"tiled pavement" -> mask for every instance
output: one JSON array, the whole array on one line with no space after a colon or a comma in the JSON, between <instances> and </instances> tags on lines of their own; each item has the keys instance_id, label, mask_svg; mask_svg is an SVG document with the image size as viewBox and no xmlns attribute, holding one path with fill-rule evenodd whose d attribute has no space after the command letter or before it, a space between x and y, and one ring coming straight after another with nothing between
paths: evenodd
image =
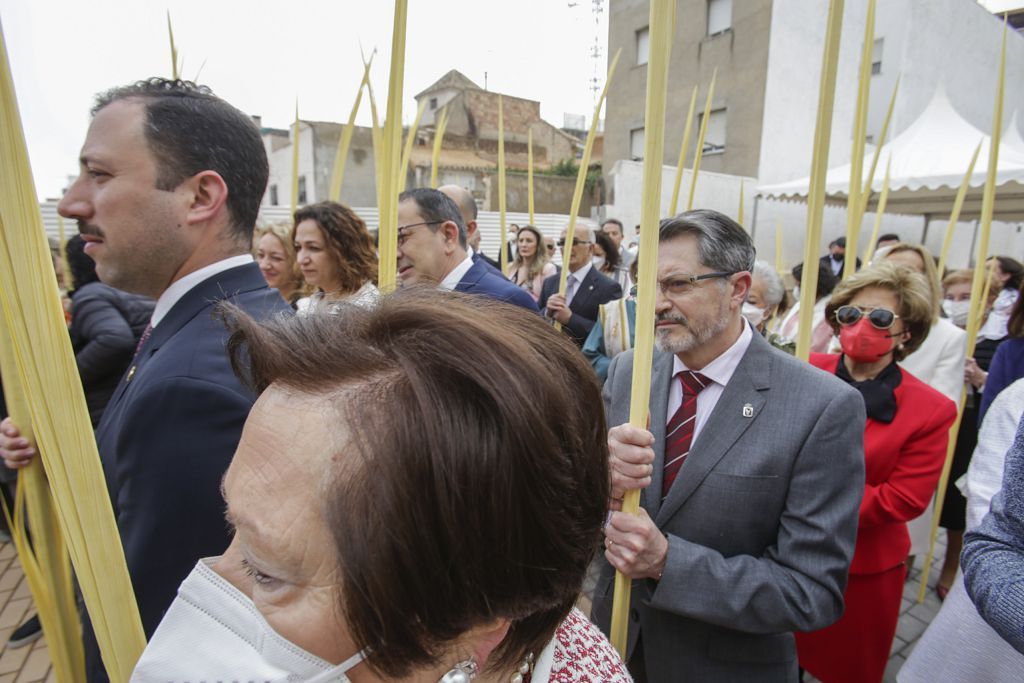
<instances>
[{"instance_id":1,"label":"tiled pavement","mask_svg":"<svg viewBox=\"0 0 1024 683\"><path fill-rule=\"evenodd\" d=\"M56 681L50 665L45 639L41 638L30 646L9 650L5 646L11 632L34 612L30 594L12 543L0 545L0 683L31 683ZM933 589L945 554L944 532L940 531L933 568L928 581L929 588L925 601L919 605L916 601L921 564L925 558L920 556L906 583L898 628L885 678L885 683L895 682L897 672L911 652L917 640L938 611L940 604ZM580 601L580 608L589 613L589 601L583 596ZM813 683L815 679L807 676L806 683Z\"/></svg>"},{"instance_id":2,"label":"tiled pavement","mask_svg":"<svg viewBox=\"0 0 1024 683\"><path fill-rule=\"evenodd\" d=\"M13 543L0 544L0 683L28 683L57 681L52 671L45 639L41 638L33 643L17 649L7 649L6 644L10 635L26 618L35 613L31 597Z\"/></svg>"}]
</instances>

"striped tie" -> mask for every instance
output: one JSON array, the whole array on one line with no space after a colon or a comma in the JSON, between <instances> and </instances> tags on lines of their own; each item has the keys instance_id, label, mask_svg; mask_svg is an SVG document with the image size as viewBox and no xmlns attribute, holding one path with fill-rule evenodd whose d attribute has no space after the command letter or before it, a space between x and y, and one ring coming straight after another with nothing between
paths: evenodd
<instances>
[{"instance_id":1,"label":"striped tie","mask_svg":"<svg viewBox=\"0 0 1024 683\"><path fill-rule=\"evenodd\" d=\"M682 403L670 420L666 428L665 453L665 463L663 476L662 499L666 497L690 450L696 422L697 394L709 384L709 380L702 375L685 369L677 374L682 384Z\"/></svg>"}]
</instances>

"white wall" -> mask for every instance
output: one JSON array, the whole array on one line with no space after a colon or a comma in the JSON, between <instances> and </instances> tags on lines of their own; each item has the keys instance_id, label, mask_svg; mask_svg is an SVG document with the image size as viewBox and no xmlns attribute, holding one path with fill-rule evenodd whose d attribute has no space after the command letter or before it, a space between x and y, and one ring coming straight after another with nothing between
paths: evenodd
<instances>
[{"instance_id":1,"label":"white wall","mask_svg":"<svg viewBox=\"0 0 1024 683\"><path fill-rule=\"evenodd\" d=\"M272 152L267 148L270 172L267 190L264 195L263 206L270 204L270 186L276 184L278 189L278 205L287 208L291 205L293 148L290 144ZM299 175L306 177L306 203L313 203L327 198L316 197L314 161L314 151L313 128L300 121L299 134Z\"/></svg>"},{"instance_id":2,"label":"white wall","mask_svg":"<svg viewBox=\"0 0 1024 683\"><path fill-rule=\"evenodd\" d=\"M742 179L744 195L744 223L750 223L753 214L754 196L758 183L757 179L702 171L699 175L694 200L694 208L705 208L717 210L734 218L738 216L740 188ZM643 165L642 161L619 160L609 173L609 181L613 186L611 192L614 203L602 206L603 218L616 218L624 224L628 238L632 238L634 226L640 223ZM661 216L668 216L676 173L676 167L663 165L662 180ZM677 208L678 212L685 211L692 177L690 169L684 169Z\"/></svg>"}]
</instances>

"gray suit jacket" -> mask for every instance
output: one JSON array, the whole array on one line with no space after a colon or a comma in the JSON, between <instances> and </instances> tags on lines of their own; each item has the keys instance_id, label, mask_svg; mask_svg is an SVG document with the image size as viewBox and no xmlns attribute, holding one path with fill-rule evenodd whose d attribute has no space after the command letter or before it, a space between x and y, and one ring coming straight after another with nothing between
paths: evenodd
<instances>
[{"instance_id":1,"label":"gray suit jacket","mask_svg":"<svg viewBox=\"0 0 1024 683\"><path fill-rule=\"evenodd\" d=\"M862 397L841 380L774 349L757 333L699 435L664 503L660 502L667 406L674 356L655 352L649 416L656 450L652 485L642 492L641 504L670 542L662 580L634 580L631 599L629 649L631 655L641 632L648 681L761 682L792 683L798 675L793 631L820 629L836 621L843 611L843 593L853 552L864 479L863 434L866 420ZM628 422L633 353L629 351L614 358L604 390L609 426ZM594 599L594 621L608 633L615 572L605 559Z\"/></svg>"}]
</instances>

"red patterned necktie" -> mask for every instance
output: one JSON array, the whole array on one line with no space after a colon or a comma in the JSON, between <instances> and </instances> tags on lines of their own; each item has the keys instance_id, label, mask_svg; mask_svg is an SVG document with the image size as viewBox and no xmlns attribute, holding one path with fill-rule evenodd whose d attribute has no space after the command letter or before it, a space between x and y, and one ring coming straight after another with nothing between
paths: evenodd
<instances>
[{"instance_id":1,"label":"red patterned necktie","mask_svg":"<svg viewBox=\"0 0 1024 683\"><path fill-rule=\"evenodd\" d=\"M134 356L137 358L143 346L150 336L153 330L153 327L150 323L144 330L137 344Z\"/></svg>"},{"instance_id":2,"label":"red patterned necktie","mask_svg":"<svg viewBox=\"0 0 1024 683\"><path fill-rule=\"evenodd\" d=\"M682 385L682 402L666 427L665 454L665 462L663 475L662 500L666 497L688 454L692 443L696 420L697 395L711 382L701 374L686 370L677 373Z\"/></svg>"}]
</instances>

